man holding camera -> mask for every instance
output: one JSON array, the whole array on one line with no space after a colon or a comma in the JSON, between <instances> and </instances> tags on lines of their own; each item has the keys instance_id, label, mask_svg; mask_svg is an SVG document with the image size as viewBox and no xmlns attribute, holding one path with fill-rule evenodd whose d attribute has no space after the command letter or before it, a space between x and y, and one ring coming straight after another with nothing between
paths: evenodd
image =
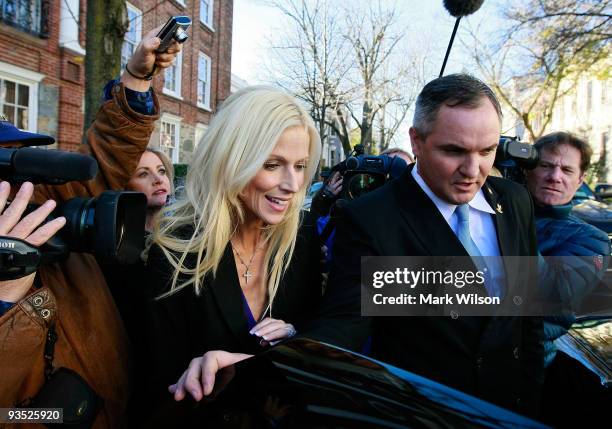
<instances>
[{"instance_id":1,"label":"man holding camera","mask_svg":"<svg viewBox=\"0 0 612 429\"><path fill-rule=\"evenodd\" d=\"M91 254L71 253L65 261L40 267L37 273L14 280L0 282L0 367L3 373L0 388L0 407L48 406L50 400L64 408L64 422L80 422L88 427L121 427L129 392L129 354L125 329L96 260ZM181 46L174 43L165 53L156 53L160 40L155 37L161 26L145 36L128 63L129 71L105 88L105 101L87 134L88 144L80 151L94 155L101 171L93 181L71 182L61 186L23 184L8 207L10 185L6 182L0 183L0 235L22 239L35 246L41 246L66 223L62 216L45 224L45 219L57 203L76 197L93 197L108 189L123 190L148 143L160 111L146 75L156 66L158 72L171 65ZM0 130L1 146L20 146L43 137L19 131L5 123ZM32 194L36 202L48 201L29 215L22 216Z\"/></svg>"},{"instance_id":2,"label":"man holding camera","mask_svg":"<svg viewBox=\"0 0 612 429\"><path fill-rule=\"evenodd\" d=\"M525 171L528 189L534 199L538 247L540 252L548 261L543 267L542 280L553 279L550 292L555 302L560 302L565 310L562 314L546 317L544 321L544 340L545 364L547 371L543 397L543 417L547 423L563 427L579 409L583 421L594 419L610 400L610 389L603 389L595 375L564 354L557 355L554 341L566 333L575 320L575 314L584 298L599 284L608 266L610 251L610 240L605 232L571 215L572 198L583 182L593 152L587 142L567 132L555 132L539 138L534 144L539 156L539 162L535 169Z\"/></svg>"},{"instance_id":3,"label":"man holding camera","mask_svg":"<svg viewBox=\"0 0 612 429\"><path fill-rule=\"evenodd\" d=\"M307 335L359 351L370 336L373 357L522 413L535 414L543 375L542 322L540 318L498 317L360 317L361 257L370 256L535 256L537 251L532 203L526 190L519 185L504 179L489 177L500 135L501 111L498 101L489 87L469 75L457 74L435 79L426 85L417 99L413 124L410 130L412 149L417 159L398 179L348 204L337 224L333 264L321 314ZM505 269L503 265L491 266L490 296L505 297L509 286L517 282L517 272Z\"/></svg>"},{"instance_id":4,"label":"man holding camera","mask_svg":"<svg viewBox=\"0 0 612 429\"><path fill-rule=\"evenodd\" d=\"M545 363L548 367L554 358L556 351L553 341L557 338L566 333L575 319L573 312L577 310L583 298L598 284L606 270L610 251L610 243L607 234L603 231L570 214L572 207L572 198L583 182L592 154L592 150L587 142L569 133L563 132L555 132L542 137L535 142L534 147L538 152L539 162L535 169L525 171L527 185L535 203L536 226L539 252L545 257L562 257L557 260L556 268L563 271L562 275L555 274L557 279L569 279L565 282L555 281L554 289L565 288L560 292L564 298L565 303L571 311L562 316L547 319L544 326L545 340ZM584 259L588 256L593 256L592 260Z\"/></svg>"}]
</instances>

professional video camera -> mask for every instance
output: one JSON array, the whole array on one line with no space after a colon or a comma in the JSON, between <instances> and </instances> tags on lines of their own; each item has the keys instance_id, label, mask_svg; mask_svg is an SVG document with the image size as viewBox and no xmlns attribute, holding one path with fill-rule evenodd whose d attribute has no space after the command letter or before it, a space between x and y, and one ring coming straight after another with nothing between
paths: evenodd
<instances>
[{"instance_id":1,"label":"professional video camera","mask_svg":"<svg viewBox=\"0 0 612 429\"><path fill-rule=\"evenodd\" d=\"M349 157L332 168L331 173L338 171L343 177L343 185L342 190L338 198L349 200L355 199L383 185L389 180L398 177L404 171L407 166L406 162L400 157L391 157L387 155L373 156L365 155L363 146L358 143Z\"/></svg>"},{"instance_id":2,"label":"professional video camera","mask_svg":"<svg viewBox=\"0 0 612 429\"><path fill-rule=\"evenodd\" d=\"M37 248L22 240L10 237L0 237L0 280L20 278L35 271L39 265L56 262L66 257L69 252L84 252L93 253L99 261L110 263L131 263L137 260L144 246L144 228L146 212L146 197L142 193L106 191L97 198L73 198L57 206L47 221L60 216L65 216L67 221L64 227L41 247ZM95 158L75 153L26 147L17 149L0 148L0 178L16 185L25 181L55 185L77 180L84 181L94 178L98 170ZM50 137L20 131L4 120L0 125L0 142L16 142L30 144L50 144L55 141ZM26 213L35 210L37 206L29 205Z\"/></svg>"},{"instance_id":3,"label":"professional video camera","mask_svg":"<svg viewBox=\"0 0 612 429\"><path fill-rule=\"evenodd\" d=\"M494 165L500 172L503 177L514 181L518 183L525 184L525 179L523 170L529 170L533 169L537 166L539 159L539 155L536 149L531 144L520 142L518 137L502 136L500 138L496 154Z\"/></svg>"},{"instance_id":4,"label":"professional video camera","mask_svg":"<svg viewBox=\"0 0 612 429\"><path fill-rule=\"evenodd\" d=\"M408 165L401 157L392 157L385 154L378 156L365 155L363 146L359 143L347 159L332 167L330 177L335 172L340 173L343 177L342 191L334 199L331 203L329 214L330 216L319 236L322 243L326 242L331 235L336 225L336 212L349 200L353 200L384 185L387 181L399 177Z\"/></svg>"}]
</instances>

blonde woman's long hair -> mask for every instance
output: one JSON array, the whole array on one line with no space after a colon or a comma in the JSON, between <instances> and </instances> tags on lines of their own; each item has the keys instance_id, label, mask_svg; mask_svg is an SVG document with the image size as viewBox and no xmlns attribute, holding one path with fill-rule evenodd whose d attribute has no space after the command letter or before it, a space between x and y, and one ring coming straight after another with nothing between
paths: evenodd
<instances>
[{"instance_id":1,"label":"blonde woman's long hair","mask_svg":"<svg viewBox=\"0 0 612 429\"><path fill-rule=\"evenodd\" d=\"M293 255L300 221L300 210L320 157L321 145L319 135L307 111L291 96L270 87L255 86L242 89L225 100L221 108L211 121L208 129L196 148L186 178L185 189L177 202L163 209L149 242L158 244L174 269L170 290L160 297L164 297L192 285L196 294L201 294L204 277L209 274L215 275L227 245L240 224L244 223L245 215L239 195L263 166L275 147L282 133L289 128L298 126L306 129L310 137L308 162L303 186L293 197L282 221L278 224L265 226L262 238L268 244L264 259L264 278L267 282L268 300L270 307L274 299L281 279ZM176 236L177 230L190 225L195 226L193 234L185 239ZM189 253L197 254L196 267L186 267L185 262ZM179 284L179 276L186 279Z\"/></svg>"}]
</instances>

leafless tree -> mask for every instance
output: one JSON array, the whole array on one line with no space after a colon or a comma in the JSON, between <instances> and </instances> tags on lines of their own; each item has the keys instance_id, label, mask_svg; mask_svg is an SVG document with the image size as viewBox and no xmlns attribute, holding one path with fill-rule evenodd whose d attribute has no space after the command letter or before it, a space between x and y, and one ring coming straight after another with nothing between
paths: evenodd
<instances>
[{"instance_id":1,"label":"leafless tree","mask_svg":"<svg viewBox=\"0 0 612 429\"><path fill-rule=\"evenodd\" d=\"M369 3L363 10L357 11L353 10L345 12L346 20L346 37L350 42L356 62L356 77L357 101L349 105L349 110L360 130L360 141L367 153L372 152L375 142L373 137L377 121L379 134L378 148L386 148L405 117L414 99L414 90L406 84L413 70L409 67L404 66L405 62L398 57L403 34L395 29L397 14L395 7L384 8L380 1Z\"/></svg>"},{"instance_id":2,"label":"leafless tree","mask_svg":"<svg viewBox=\"0 0 612 429\"><path fill-rule=\"evenodd\" d=\"M318 126L322 139L327 138L326 127L332 127L340 137L346 154L351 150L348 135L348 127L343 109L345 105L350 99L351 88L343 87L343 82L352 65L348 45L343 35L341 25L341 16L337 8L331 7L327 1L285 0L274 0L267 3L281 11L288 19L288 23L275 40L270 40L273 57L270 72L275 83L284 88L306 102L311 108L311 114Z\"/></svg>"},{"instance_id":3,"label":"leafless tree","mask_svg":"<svg viewBox=\"0 0 612 429\"><path fill-rule=\"evenodd\" d=\"M420 69L414 66L414 62L407 61L400 48L403 33L395 30L396 18L396 8L383 8L380 2L352 2L350 10L338 7L338 3L322 0L273 0L266 2L282 12L289 19L286 28L271 41L274 60L269 68L271 75L275 76L274 82L306 101L311 107L312 115L319 126L322 136L326 137L325 127L333 129L339 137L346 155L351 151L351 128L349 124L354 122L359 130L360 140L369 154L373 149L374 142L385 147L392 141L414 100L415 88L412 74Z\"/></svg>"},{"instance_id":4,"label":"leafless tree","mask_svg":"<svg viewBox=\"0 0 612 429\"><path fill-rule=\"evenodd\" d=\"M394 141L400 127L404 122L416 98L418 89L423 86L424 82L423 74L419 75L415 74L418 70L422 70L422 66L415 60L409 74L408 69L404 70L400 74L394 73L396 79L383 79L384 85L375 92L374 103L377 120L373 126L378 134L376 141L380 152L387 150L393 141Z\"/></svg>"},{"instance_id":5,"label":"leafless tree","mask_svg":"<svg viewBox=\"0 0 612 429\"><path fill-rule=\"evenodd\" d=\"M505 9L505 16L513 22L512 32L520 32L530 28L535 30L547 29L540 37L542 42L561 51L603 50L612 38L612 0L529 0L524 7L518 7L511 5Z\"/></svg>"},{"instance_id":6,"label":"leafless tree","mask_svg":"<svg viewBox=\"0 0 612 429\"><path fill-rule=\"evenodd\" d=\"M605 59L610 57L610 44L605 42L610 32L610 17L604 13L603 3L607 4L611 0L604 0L596 6L597 2L560 0L522 0L507 4L503 13L511 25L497 40L485 43L480 27L467 29L469 43L464 40L464 46L469 47L478 68L506 106L519 118L532 141L541 136L551 122L557 104L566 95L573 91L578 80L586 73L592 73L605 64Z\"/></svg>"}]
</instances>

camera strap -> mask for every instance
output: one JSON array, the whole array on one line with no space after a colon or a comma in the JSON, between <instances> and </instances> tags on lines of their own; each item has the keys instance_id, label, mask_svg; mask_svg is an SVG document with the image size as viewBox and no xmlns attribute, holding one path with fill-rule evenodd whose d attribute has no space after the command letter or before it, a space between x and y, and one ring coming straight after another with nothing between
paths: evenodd
<instances>
[{"instance_id":1,"label":"camera strap","mask_svg":"<svg viewBox=\"0 0 612 429\"><path fill-rule=\"evenodd\" d=\"M96 418L103 406L104 400L97 394L83 377L71 369L64 367L55 368L53 364L56 344L58 339L55 323L51 323L47 330L43 356L45 363L43 385L35 396L27 398L16 405L20 407L39 408L61 408L63 412L63 424L44 425L48 427L53 427L79 429L89 429L94 425Z\"/></svg>"},{"instance_id":2,"label":"camera strap","mask_svg":"<svg viewBox=\"0 0 612 429\"><path fill-rule=\"evenodd\" d=\"M75 429L89 429L94 425L96 418L104 403L103 399L99 397L83 377L76 372L66 367L55 368L53 365L55 346L58 337L55 329L55 325L53 322L48 328L44 350L45 370L45 382L35 397L27 399L20 406L39 408L62 408L64 423L57 425L45 425L49 427L69 427Z\"/></svg>"},{"instance_id":3,"label":"camera strap","mask_svg":"<svg viewBox=\"0 0 612 429\"><path fill-rule=\"evenodd\" d=\"M47 331L45 346L44 350L45 370L45 379L49 380L54 371L53 360L54 358L55 344L57 340L57 334L55 330L55 323L52 323L49 327Z\"/></svg>"}]
</instances>

